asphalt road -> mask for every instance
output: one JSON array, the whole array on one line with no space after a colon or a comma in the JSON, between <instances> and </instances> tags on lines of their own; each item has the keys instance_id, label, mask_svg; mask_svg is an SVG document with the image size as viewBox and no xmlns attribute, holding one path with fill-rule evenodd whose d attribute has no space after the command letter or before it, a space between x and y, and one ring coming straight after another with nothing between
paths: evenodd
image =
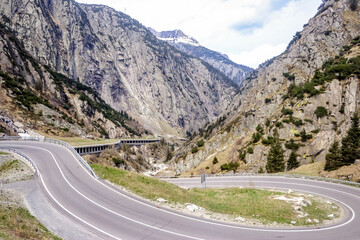
<instances>
[{"instance_id":1,"label":"asphalt road","mask_svg":"<svg viewBox=\"0 0 360 240\"><path fill-rule=\"evenodd\" d=\"M244 186L281 188L307 192L326 196L345 206L348 213L346 219L337 225L320 228L300 229L271 229L255 228L221 223L185 215L156 206L128 194L100 180L93 178L66 148L54 144L35 142L0 142L0 146L10 146L21 151L33 159L39 169L41 177L35 181L41 184L48 200L56 206L57 210L76 223L81 225L100 238L109 239L225 239L284 239L297 240L309 239L326 240L349 239L353 240L360 239L360 188L352 187L336 184L299 179L293 179L278 177L225 177L207 178L207 186ZM200 178L190 179L168 179L169 182L185 186L200 186Z\"/></svg>"}]
</instances>

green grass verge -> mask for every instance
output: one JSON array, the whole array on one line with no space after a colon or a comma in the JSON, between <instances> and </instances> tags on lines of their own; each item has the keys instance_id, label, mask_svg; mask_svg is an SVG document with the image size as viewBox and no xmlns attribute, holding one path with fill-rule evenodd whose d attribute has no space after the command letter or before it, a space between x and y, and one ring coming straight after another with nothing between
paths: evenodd
<instances>
[{"instance_id":1,"label":"green grass verge","mask_svg":"<svg viewBox=\"0 0 360 240\"><path fill-rule=\"evenodd\" d=\"M0 152L0 155L9 155L9 154L4 152Z\"/></svg>"},{"instance_id":2,"label":"green grass verge","mask_svg":"<svg viewBox=\"0 0 360 240\"><path fill-rule=\"evenodd\" d=\"M6 161L0 165L0 172L6 172L12 169L15 169L19 167L20 165L20 164L18 160L8 160L10 161Z\"/></svg>"},{"instance_id":3,"label":"green grass verge","mask_svg":"<svg viewBox=\"0 0 360 240\"><path fill-rule=\"evenodd\" d=\"M167 200L171 203L178 203L183 204L188 203L192 203L202 207L209 211L225 214L235 217L239 216L250 219L256 219L265 224L276 222L289 224L292 221L296 221L296 225L308 225L312 224L305 221L308 218L315 218L322 222L328 219L327 215L334 213L334 209L324 205L319 200L311 199L313 204L305 209L309 215L307 218L298 218L290 203L283 201L271 198L278 195L289 195L281 192L270 191L246 188L207 189L200 189L196 188L187 190L166 182L160 180L135 173L108 167L93 164L92 167L98 176L115 184L123 186L135 194L147 199L154 200L161 197Z\"/></svg>"},{"instance_id":4,"label":"green grass verge","mask_svg":"<svg viewBox=\"0 0 360 240\"><path fill-rule=\"evenodd\" d=\"M28 210L20 207L12 206L6 206L0 205L0 239L8 240L23 239L61 239L54 235L47 229L33 216L32 216Z\"/></svg>"}]
</instances>

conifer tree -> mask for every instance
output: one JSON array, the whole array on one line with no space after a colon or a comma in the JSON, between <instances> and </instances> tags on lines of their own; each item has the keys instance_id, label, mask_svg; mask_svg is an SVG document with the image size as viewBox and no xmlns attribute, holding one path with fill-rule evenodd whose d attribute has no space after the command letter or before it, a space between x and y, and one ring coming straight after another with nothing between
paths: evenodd
<instances>
[{"instance_id":1,"label":"conifer tree","mask_svg":"<svg viewBox=\"0 0 360 240\"><path fill-rule=\"evenodd\" d=\"M275 143L273 143L270 149L268 154L267 159L266 169L268 173L271 173L282 172L285 170L284 155L284 151L281 145L278 140L277 138L275 141Z\"/></svg>"},{"instance_id":2,"label":"conifer tree","mask_svg":"<svg viewBox=\"0 0 360 240\"><path fill-rule=\"evenodd\" d=\"M288 171L296 168L299 167L300 163L297 160L297 155L293 150L290 155L288 160L287 161L287 169Z\"/></svg>"},{"instance_id":3,"label":"conifer tree","mask_svg":"<svg viewBox=\"0 0 360 240\"><path fill-rule=\"evenodd\" d=\"M331 171L335 170L344 165L342 160L342 156L340 150L339 142L335 141L334 142L331 147L330 146L329 152L326 156L326 161L324 169L326 171Z\"/></svg>"},{"instance_id":4,"label":"conifer tree","mask_svg":"<svg viewBox=\"0 0 360 240\"><path fill-rule=\"evenodd\" d=\"M350 128L347 132L347 136L343 138L342 142L341 153L342 157L343 165L349 165L354 163L356 159L360 158L360 150L359 152L360 144L360 133L359 122L359 118L357 113L355 113L351 119L352 120L352 124Z\"/></svg>"}]
</instances>

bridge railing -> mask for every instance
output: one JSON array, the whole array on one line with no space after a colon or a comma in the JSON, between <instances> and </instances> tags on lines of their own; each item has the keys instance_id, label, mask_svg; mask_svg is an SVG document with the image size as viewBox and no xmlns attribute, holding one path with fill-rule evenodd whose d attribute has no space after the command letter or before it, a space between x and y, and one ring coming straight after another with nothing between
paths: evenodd
<instances>
[{"instance_id":1,"label":"bridge railing","mask_svg":"<svg viewBox=\"0 0 360 240\"><path fill-rule=\"evenodd\" d=\"M16 137L18 136L13 137L9 136L4 136L6 137L1 137L0 140L5 141L32 141L45 142L59 145L63 146L68 149L83 166L96 178L98 178L94 171L92 169L89 165L79 154L71 145L63 141L55 139L47 138L25 137L27 138Z\"/></svg>"},{"instance_id":2,"label":"bridge railing","mask_svg":"<svg viewBox=\"0 0 360 240\"><path fill-rule=\"evenodd\" d=\"M40 174L38 169L36 165L32 159L27 156L27 155L20 151L10 147L5 146L1 146L0 149L0 150L5 152L14 153L27 161L33 168L35 172L37 177L40 177Z\"/></svg>"},{"instance_id":3,"label":"bridge railing","mask_svg":"<svg viewBox=\"0 0 360 240\"><path fill-rule=\"evenodd\" d=\"M221 177L242 176L262 176L260 177L267 176L274 176L279 177L296 178L307 179L320 181L327 182L337 183L355 186L360 188L360 183L356 182L352 182L350 181L337 179L321 177L304 175L280 174L260 173L235 173L231 174L206 174L207 177ZM188 176L178 176L170 177L162 176L158 176L158 178L166 179L167 178L199 178L202 176L200 175L190 175Z\"/></svg>"}]
</instances>

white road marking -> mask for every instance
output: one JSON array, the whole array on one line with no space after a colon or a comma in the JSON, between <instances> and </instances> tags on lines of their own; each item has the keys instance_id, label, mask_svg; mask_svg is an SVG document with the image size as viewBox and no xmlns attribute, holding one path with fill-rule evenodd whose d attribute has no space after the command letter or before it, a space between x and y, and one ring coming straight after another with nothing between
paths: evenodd
<instances>
[{"instance_id":1,"label":"white road marking","mask_svg":"<svg viewBox=\"0 0 360 240\"><path fill-rule=\"evenodd\" d=\"M67 179L64 175L54 155L48 150L47 149L33 146L28 146L28 147L40 149L46 151L51 155L55 162L57 167L59 170L63 178L70 187L80 195L87 200L97 206L113 214L128 220L144 226L150 228L175 235L192 239L201 240L201 238L194 237L174 232L159 228L130 218L120 214L110 209L109 209L94 201L89 198L76 189ZM51 195L54 200L65 210L70 213L71 212L64 207ZM110 234L104 232L104 231L100 230L101 232L116 239L119 239ZM83 222L93 227L98 231L99 229L86 222L83 219ZM93 177L93 176L89 174L93 179L98 180ZM72 216L76 216L75 215L71 213ZM44 185L44 183L42 179L41 177L41 179ZM77 217L75 218L79 219L81 218ZM47 190L49 194L51 193Z\"/></svg>"},{"instance_id":2,"label":"white road marking","mask_svg":"<svg viewBox=\"0 0 360 240\"><path fill-rule=\"evenodd\" d=\"M355 213L351 207L344 203L336 199L333 199L339 202L350 209L352 213L352 218L343 224L330 227L323 228L317 229L297 229L293 230L289 229L290 230L272 229L260 229L244 227L240 226L236 226L214 222L198 219L173 212L162 209L159 209L154 206L148 204L132 198L118 191L111 188L92 176L89 171L85 169L83 165L78 162L72 152L69 151L73 156L75 160L89 176L102 185L114 192L120 195L145 206L174 215L191 220L224 227L239 229L254 231L271 232L291 233L306 232L321 231L333 229L341 227L351 222L355 217ZM328 188L310 185L304 184L297 184L299 185L322 188L327 190L331 190L351 195L359 198L358 196L345 192ZM132 219L128 219L130 220L146 226L146 224L137 221ZM54 159L62 175L63 174L57 163L55 157ZM37 147L35 147L44 150L48 151L52 156L52 153L46 149ZM159 229L161 231L165 231L167 230ZM277 183L283 183L282 181ZM329 197L328 198L332 199L334 198ZM313 193L319 195L321 194ZM153 228L157 228L152 226L151 226ZM65 148L67 151L69 150ZM87 199L91 201L93 200ZM35 146L28 146L33 147ZM66 181L65 177L63 176ZM78 190L73 189L76 191ZM250 181L245 181L248 182ZM192 238L194 237L189 237Z\"/></svg>"}]
</instances>

